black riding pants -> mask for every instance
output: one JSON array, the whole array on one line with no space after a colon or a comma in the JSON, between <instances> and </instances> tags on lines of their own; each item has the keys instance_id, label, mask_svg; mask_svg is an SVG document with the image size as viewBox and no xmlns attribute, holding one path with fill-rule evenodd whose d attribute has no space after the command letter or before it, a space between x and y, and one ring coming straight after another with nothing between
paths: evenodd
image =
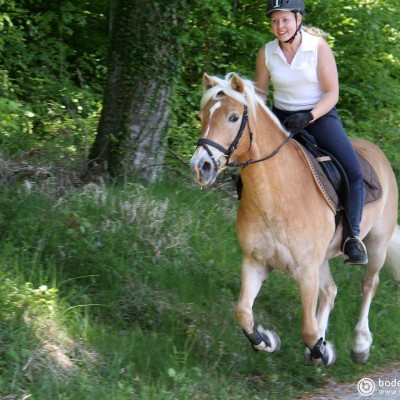
<instances>
[{"instance_id":1,"label":"black riding pants","mask_svg":"<svg viewBox=\"0 0 400 400\"><path fill-rule=\"evenodd\" d=\"M358 236L360 229L360 223L362 215L364 195L363 190L363 180L361 168L358 159L357 155L347 135L339 118L336 108L333 108L330 112L319 118L314 122L306 127L305 130L314 137L319 147L325 150L334 156L341 164L346 173L349 184L349 190L348 199L346 207L354 234ZM284 119L294 112L286 112L273 107L273 112L283 124Z\"/></svg>"}]
</instances>

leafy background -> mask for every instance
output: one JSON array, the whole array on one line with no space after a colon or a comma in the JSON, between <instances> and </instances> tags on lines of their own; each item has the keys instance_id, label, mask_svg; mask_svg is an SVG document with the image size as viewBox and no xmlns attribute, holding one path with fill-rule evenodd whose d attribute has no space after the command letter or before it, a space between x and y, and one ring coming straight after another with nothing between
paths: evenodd
<instances>
[{"instance_id":1,"label":"leafy background","mask_svg":"<svg viewBox=\"0 0 400 400\"><path fill-rule=\"evenodd\" d=\"M265 284L254 306L258 321L280 333L283 351L276 355L254 354L232 315L240 287L240 251L235 239L235 214L237 205L229 179L223 176L218 186L203 192L192 186L188 170L177 158L187 162L199 133L198 110L203 72L218 76L233 71L252 78L257 49L271 38L263 1L220 0L152 2L152 6L168 21L185 17L178 31L178 51L172 58L175 77L170 83L173 90L171 121L165 139L173 156L168 159L159 183L151 185L129 176L118 182L83 182L71 167L85 163L98 126L107 74L109 42L109 1L0 0L0 169L2 180L0 195L0 397L8 400L33 398L50 399L293 399L328 382L361 379L377 366L400 358L398 313L400 304L399 285L383 270L379 289L372 305L370 326L375 338L370 361L364 366L354 365L350 359L350 349L361 300L362 267L343 268L341 260L333 261L332 270L339 291L328 335L339 352L336 364L328 369L302 367L304 346L299 335L300 312L298 288L288 277L276 271ZM400 167L399 96L399 1L309 0L305 23L325 30L337 60L341 82L340 113L349 135L365 137L381 145L399 178ZM139 49L143 57L152 50L154 43ZM158 34L177 34L176 28ZM12 184L5 185L3 177L7 176Z\"/></svg>"},{"instance_id":2,"label":"leafy background","mask_svg":"<svg viewBox=\"0 0 400 400\"><path fill-rule=\"evenodd\" d=\"M22 152L39 151L54 160L55 156L80 158L86 156L96 134L107 68L109 39L108 3L104 1L85 2L71 1L2 1L0 19L0 74L1 148L4 155L16 155ZM399 82L400 68L398 39L399 1L385 2L380 0L348 1L306 1L305 24L319 27L329 34L328 39L336 56L340 76L341 92L339 107L341 117L350 136L363 136L379 143L398 169L399 155L393 148L399 148ZM264 1L215 0L201 1L172 1L169 8L154 2L155 11L159 8L163 18L174 20L179 12L186 15L177 37L180 48L175 57L176 78L171 82L173 89L173 111L169 130L167 134L169 147L186 157L191 153L193 140L198 134L197 116L202 74L221 75L234 71L251 78L254 71L255 57L259 47L272 38L266 18ZM146 52L152 52L152 43L140 50L140 55L146 58ZM178 34L170 30L159 35Z\"/></svg>"}]
</instances>

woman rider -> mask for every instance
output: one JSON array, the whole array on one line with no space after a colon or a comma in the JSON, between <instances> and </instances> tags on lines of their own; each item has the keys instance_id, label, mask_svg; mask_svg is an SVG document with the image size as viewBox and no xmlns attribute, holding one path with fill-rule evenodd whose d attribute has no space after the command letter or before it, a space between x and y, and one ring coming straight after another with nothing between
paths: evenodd
<instances>
[{"instance_id":1,"label":"woman rider","mask_svg":"<svg viewBox=\"0 0 400 400\"><path fill-rule=\"evenodd\" d=\"M328 44L322 37L313 35L305 31L301 26L305 8L303 0L268 0L266 15L271 19L271 29L276 38L260 48L256 61L255 84L260 93L266 97L270 81L274 89L274 100L273 111L288 130L295 132L304 129L313 136L319 146L331 154L342 164L349 182L349 191L346 209L350 223L349 235L342 246L346 264L364 264L368 262L366 249L359 236L363 204L363 177L356 153L344 130L335 108L339 95L338 72L333 54Z\"/></svg>"}]
</instances>

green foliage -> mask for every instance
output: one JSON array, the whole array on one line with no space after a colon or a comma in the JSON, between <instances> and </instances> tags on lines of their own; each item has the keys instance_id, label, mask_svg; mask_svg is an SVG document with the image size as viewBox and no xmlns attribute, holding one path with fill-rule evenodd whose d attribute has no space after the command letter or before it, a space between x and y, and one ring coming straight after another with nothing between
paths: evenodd
<instances>
[{"instance_id":1,"label":"green foliage","mask_svg":"<svg viewBox=\"0 0 400 400\"><path fill-rule=\"evenodd\" d=\"M351 134L366 137L372 140L379 141L386 151L395 144L399 145L399 120L400 90L398 78L400 71L400 49L395 44L399 37L400 33L397 21L400 17L400 2L396 1L389 3L380 0L370 1L338 1L334 3L321 1L315 1L310 11L313 23L330 33L334 39L333 49L336 54L336 58L340 76L341 88L340 108L344 122Z\"/></svg>"},{"instance_id":2,"label":"green foliage","mask_svg":"<svg viewBox=\"0 0 400 400\"><path fill-rule=\"evenodd\" d=\"M354 366L349 357L354 328L360 308L360 288L363 269L343 268L340 261L333 265L333 274L340 291L331 318L329 339L334 341L338 352L338 363L328 369L302 367L304 346L300 338L301 307L298 290L294 282L281 272L272 273L255 303L256 320L281 334L282 351L275 355L255 354L234 320L234 306L240 291L240 251L235 239L236 201L222 192L200 190L179 182L165 182L153 187L131 182L112 187L90 184L79 190L69 191L59 198L57 187L48 182L32 189L12 188L0 192L1 273L2 288L0 299L0 396L24 395L36 398L91 399L192 399L293 398L307 390L313 390L329 379L342 380L358 379L380 364L400 357L400 350L397 338L400 333L397 318L399 304L398 285L383 270L379 289L372 306L370 326L375 336L370 362L365 366Z\"/></svg>"},{"instance_id":3,"label":"green foliage","mask_svg":"<svg viewBox=\"0 0 400 400\"><path fill-rule=\"evenodd\" d=\"M2 154L6 156L17 156L22 153L40 150L49 159L53 159L78 154L82 157L86 154L95 134L98 120L104 74L104 69L99 62L106 53L107 39L102 30L105 23L104 15L90 6L79 2L39 2L24 1L3 3L0 21L0 62L2 66L0 73L0 111L2 116L0 123L0 142ZM94 40L100 45L94 49L89 45ZM102 6L102 2L97 2L97 6ZM89 30L92 37L86 36Z\"/></svg>"},{"instance_id":4,"label":"green foliage","mask_svg":"<svg viewBox=\"0 0 400 400\"><path fill-rule=\"evenodd\" d=\"M70 0L58 1L1 1L0 24L0 112L1 147L3 155L13 155L40 150L49 158L86 156L96 134L105 80L109 39L107 35L109 4L103 0L88 3ZM233 70L252 79L257 50L264 43L272 39L268 20L264 17L265 1L244 2L235 0L177 1L137 2L127 5L137 9L135 22L131 28L135 36L129 54L135 61L129 75L133 82L145 76L162 75L161 69L170 71L173 76L172 116L166 138L170 147L185 158L190 154L199 131L199 124L196 119L201 91L201 77L204 72L214 75L224 75ZM362 136L379 143L395 166L399 169L399 126L400 92L398 76L400 72L399 49L396 45L399 35L398 24L400 5L398 0L387 3L382 0L367 1L347 1L308 0L305 24L320 27L330 34L329 39L337 59L341 84L340 113L350 136ZM153 30L146 30L149 24L154 24Z\"/></svg>"}]
</instances>

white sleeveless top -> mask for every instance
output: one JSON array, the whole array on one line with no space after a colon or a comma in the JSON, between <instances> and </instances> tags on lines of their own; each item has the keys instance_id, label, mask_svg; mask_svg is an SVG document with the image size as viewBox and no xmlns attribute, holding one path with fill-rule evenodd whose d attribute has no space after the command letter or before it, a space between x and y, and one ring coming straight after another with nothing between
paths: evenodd
<instances>
[{"instance_id":1,"label":"white sleeveless top","mask_svg":"<svg viewBox=\"0 0 400 400\"><path fill-rule=\"evenodd\" d=\"M286 111L293 111L310 110L316 105L323 95L323 91L319 80L317 71L318 55L318 44L321 37L310 35L302 29L302 41L291 64L288 63L280 47L277 39L266 44L265 49L265 62L274 90L274 105L279 109Z\"/></svg>"}]
</instances>

